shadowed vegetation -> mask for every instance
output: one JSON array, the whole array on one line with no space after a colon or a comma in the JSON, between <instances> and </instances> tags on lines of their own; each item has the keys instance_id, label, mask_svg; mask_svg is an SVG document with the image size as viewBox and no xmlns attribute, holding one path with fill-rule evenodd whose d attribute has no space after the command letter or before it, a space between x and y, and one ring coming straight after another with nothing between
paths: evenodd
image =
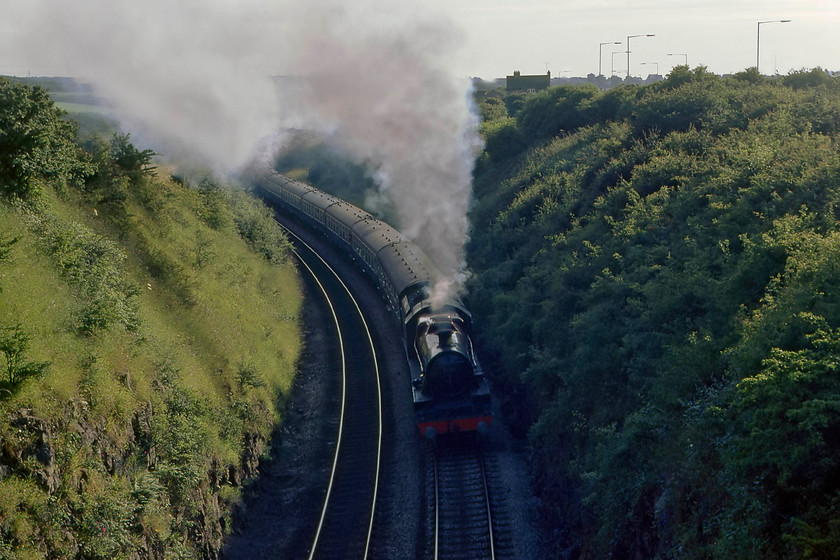
<instances>
[{"instance_id":1,"label":"shadowed vegetation","mask_svg":"<svg viewBox=\"0 0 840 560\"><path fill-rule=\"evenodd\" d=\"M572 558L830 558L840 549L840 427L838 226L840 214L840 80L818 69L773 79L748 71L725 79L698 68L677 67L663 82L645 86L622 86L606 92L568 86L506 101L480 93L486 147L477 164L468 261L474 273L469 283L469 304L481 329L480 342L512 428L530 437L536 487L542 499L541 515L553 536L553 555Z\"/></svg>"}]
</instances>

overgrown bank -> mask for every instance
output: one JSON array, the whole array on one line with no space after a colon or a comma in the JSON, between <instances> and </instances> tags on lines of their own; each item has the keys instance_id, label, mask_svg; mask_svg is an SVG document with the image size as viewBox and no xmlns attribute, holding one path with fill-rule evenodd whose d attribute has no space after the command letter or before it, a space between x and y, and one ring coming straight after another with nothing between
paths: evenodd
<instances>
[{"instance_id":1,"label":"overgrown bank","mask_svg":"<svg viewBox=\"0 0 840 560\"><path fill-rule=\"evenodd\" d=\"M818 69L769 80L752 70L727 78L678 66L663 83L602 91L585 87L556 88L530 96L481 93L486 148L475 171L476 202L471 218L469 305L477 317L484 354L514 426L530 435L542 517L553 536L555 556L573 558L831 558L840 547L840 342L840 227L840 80Z\"/></svg>"},{"instance_id":2,"label":"overgrown bank","mask_svg":"<svg viewBox=\"0 0 840 560\"><path fill-rule=\"evenodd\" d=\"M295 270L287 260L287 243L267 209L248 195L205 181L190 187L151 168L152 152L135 148L124 134L105 141L87 138L80 147L74 128L41 89L0 81L0 425L0 558L215 558L244 483L252 476L291 381L299 350L298 314L301 301Z\"/></svg>"}]
</instances>

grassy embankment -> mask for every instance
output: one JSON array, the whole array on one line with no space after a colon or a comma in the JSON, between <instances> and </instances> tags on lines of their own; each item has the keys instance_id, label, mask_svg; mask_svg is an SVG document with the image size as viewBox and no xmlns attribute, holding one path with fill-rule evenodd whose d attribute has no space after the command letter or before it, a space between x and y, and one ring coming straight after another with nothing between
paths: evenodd
<instances>
[{"instance_id":1,"label":"grassy embankment","mask_svg":"<svg viewBox=\"0 0 840 560\"><path fill-rule=\"evenodd\" d=\"M3 198L0 207L0 366L4 367L0 381L0 558L57 558L199 557L217 554L245 478L252 475L292 379L301 339L297 321L301 299L295 269L286 258L287 246L266 208L244 193L205 183L202 188L190 188L162 173L126 176L105 155L92 157L99 169L81 185L65 185L42 177L34 179L39 194L27 199Z\"/></svg>"}]
</instances>

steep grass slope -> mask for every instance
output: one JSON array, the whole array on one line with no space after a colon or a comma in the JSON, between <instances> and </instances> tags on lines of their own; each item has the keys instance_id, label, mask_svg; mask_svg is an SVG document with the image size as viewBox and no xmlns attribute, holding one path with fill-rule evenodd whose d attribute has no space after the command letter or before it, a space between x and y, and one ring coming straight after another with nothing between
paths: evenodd
<instances>
[{"instance_id":1,"label":"steep grass slope","mask_svg":"<svg viewBox=\"0 0 840 560\"><path fill-rule=\"evenodd\" d=\"M4 195L0 205L0 558L192 558L216 556L244 482L253 475L270 429L279 421L284 395L291 383L302 337L297 324L302 299L294 267L287 259L288 244L267 209L249 195L205 181L193 188L147 166L150 154L136 149L120 134L109 143L95 142L73 156L88 166L80 179L33 172L16 185L28 196ZM6 91L4 102L34 94ZM41 111L53 111L51 104L39 101ZM38 144L44 151L56 142Z\"/></svg>"}]
</instances>

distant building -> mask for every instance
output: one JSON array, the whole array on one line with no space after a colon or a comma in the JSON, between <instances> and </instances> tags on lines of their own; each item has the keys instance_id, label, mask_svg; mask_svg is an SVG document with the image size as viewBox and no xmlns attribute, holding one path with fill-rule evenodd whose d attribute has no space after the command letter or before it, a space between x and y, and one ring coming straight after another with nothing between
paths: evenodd
<instances>
[{"instance_id":1,"label":"distant building","mask_svg":"<svg viewBox=\"0 0 840 560\"><path fill-rule=\"evenodd\" d=\"M533 92L549 88L551 78L550 71L543 75L523 75L518 71L514 71L514 75L506 77L506 88L508 92L516 91Z\"/></svg>"}]
</instances>

